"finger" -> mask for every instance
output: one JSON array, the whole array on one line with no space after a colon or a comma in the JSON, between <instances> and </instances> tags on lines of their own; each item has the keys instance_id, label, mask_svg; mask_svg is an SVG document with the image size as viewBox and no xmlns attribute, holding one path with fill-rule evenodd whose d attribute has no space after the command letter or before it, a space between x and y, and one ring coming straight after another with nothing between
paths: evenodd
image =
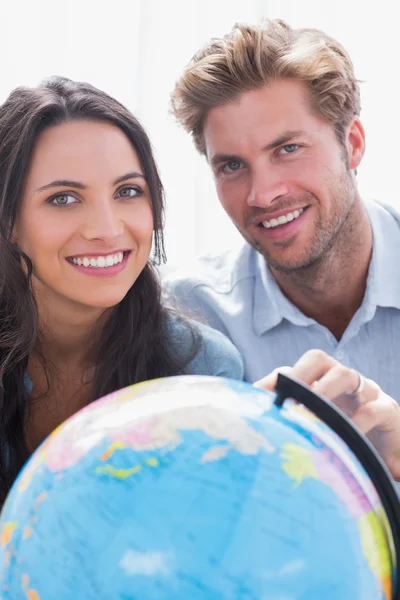
<instances>
[{"instance_id":1,"label":"finger","mask_svg":"<svg viewBox=\"0 0 400 600\"><path fill-rule=\"evenodd\" d=\"M374 428L379 428L382 433L398 430L400 419L400 407L394 399L380 391L378 399L374 402L369 402L362 404L352 418L353 423L366 435ZM400 450L400 440L398 445ZM375 385L374 382L370 382Z\"/></svg>"},{"instance_id":2,"label":"finger","mask_svg":"<svg viewBox=\"0 0 400 600\"><path fill-rule=\"evenodd\" d=\"M293 368L292 375L299 380L311 386L314 382L319 380L324 375L332 368L340 363L330 356L321 350L314 349L306 352L296 363Z\"/></svg>"},{"instance_id":3,"label":"finger","mask_svg":"<svg viewBox=\"0 0 400 600\"><path fill-rule=\"evenodd\" d=\"M353 395L359 384L360 376L358 372L352 369L347 368L340 364L334 367L315 384L314 390L333 402L351 418L361 405L374 401L379 397L380 389L373 381L364 378L364 389L356 395Z\"/></svg>"},{"instance_id":4,"label":"finger","mask_svg":"<svg viewBox=\"0 0 400 600\"><path fill-rule=\"evenodd\" d=\"M366 435L381 455L396 481L400 481L400 442L399 438L400 422L400 407L394 399L381 392L378 400L362 405L352 418L353 423L358 427L360 431Z\"/></svg>"},{"instance_id":5,"label":"finger","mask_svg":"<svg viewBox=\"0 0 400 600\"><path fill-rule=\"evenodd\" d=\"M270 374L263 378L253 383L253 386L259 388L264 389L270 391L274 391L276 386L278 375L280 372L289 376L292 375L293 368L288 366L284 366L274 369Z\"/></svg>"},{"instance_id":6,"label":"finger","mask_svg":"<svg viewBox=\"0 0 400 600\"><path fill-rule=\"evenodd\" d=\"M398 433L400 420L400 408L394 400L385 394L382 393L379 400L361 406L352 419L355 426L370 440L382 457L396 481L400 479L400 446Z\"/></svg>"},{"instance_id":7,"label":"finger","mask_svg":"<svg viewBox=\"0 0 400 600\"><path fill-rule=\"evenodd\" d=\"M253 386L273 391L277 381L277 376L279 372L292 376L305 383L311 385L334 366L340 363L321 350L317 349L307 351L295 364L294 367L285 366L277 368L270 374L254 383Z\"/></svg>"},{"instance_id":8,"label":"finger","mask_svg":"<svg viewBox=\"0 0 400 600\"><path fill-rule=\"evenodd\" d=\"M323 375L315 384L315 390L331 400L333 400L342 395L352 395L359 385L360 377L357 371L346 367L338 363Z\"/></svg>"}]
</instances>

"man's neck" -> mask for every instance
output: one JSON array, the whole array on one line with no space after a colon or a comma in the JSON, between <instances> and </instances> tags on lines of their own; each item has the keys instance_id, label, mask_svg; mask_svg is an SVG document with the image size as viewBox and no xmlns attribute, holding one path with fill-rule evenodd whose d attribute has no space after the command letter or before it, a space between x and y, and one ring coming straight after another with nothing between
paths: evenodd
<instances>
[{"instance_id":1,"label":"man's neck","mask_svg":"<svg viewBox=\"0 0 400 600\"><path fill-rule=\"evenodd\" d=\"M320 260L303 269L287 273L271 269L276 280L282 291L289 300L307 316L329 329L339 341L363 300L365 292L369 266L372 253L373 241L372 230L365 208L360 204L353 212L351 219L337 237L333 246Z\"/></svg>"}]
</instances>

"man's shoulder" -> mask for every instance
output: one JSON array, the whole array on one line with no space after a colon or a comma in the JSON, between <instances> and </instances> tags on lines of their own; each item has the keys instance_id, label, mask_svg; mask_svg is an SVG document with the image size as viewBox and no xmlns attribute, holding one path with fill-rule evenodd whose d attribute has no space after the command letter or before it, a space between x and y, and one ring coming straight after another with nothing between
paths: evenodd
<instances>
[{"instance_id":1,"label":"man's shoulder","mask_svg":"<svg viewBox=\"0 0 400 600\"><path fill-rule=\"evenodd\" d=\"M217 293L227 294L239 283L255 276L257 271L256 251L247 244L243 244L238 249L226 251L222 253L205 255L193 261L183 264L178 267L168 267L161 270L162 281L165 289L179 296L187 295L199 288L211 289Z\"/></svg>"},{"instance_id":2,"label":"man's shoulder","mask_svg":"<svg viewBox=\"0 0 400 600\"><path fill-rule=\"evenodd\" d=\"M400 232L400 203L398 209L394 205L376 199L363 200L366 207L372 223L373 227L385 228L389 222L392 226L391 228L394 233Z\"/></svg>"}]
</instances>

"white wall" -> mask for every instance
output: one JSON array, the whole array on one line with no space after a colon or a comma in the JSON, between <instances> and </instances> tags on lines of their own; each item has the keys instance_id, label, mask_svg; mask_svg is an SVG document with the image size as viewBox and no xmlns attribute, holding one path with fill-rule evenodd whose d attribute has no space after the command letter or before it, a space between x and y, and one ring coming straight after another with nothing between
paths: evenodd
<instances>
[{"instance_id":1,"label":"white wall","mask_svg":"<svg viewBox=\"0 0 400 600\"><path fill-rule=\"evenodd\" d=\"M370 6L363 0L337 0L330 2L314 0L116 0L101 3L97 0L70 0L66 2L46 0L1 0L0 73L0 102L16 85L37 83L43 77L58 74L89 81L122 101L142 120L152 139L167 194L168 207L166 240L169 262L173 264L205 252L216 252L238 243L240 237L218 204L207 164L196 153L188 136L175 125L168 114L169 94L177 77L194 52L209 38L224 35L236 21L257 22L264 16L285 18L293 26L320 27L343 43L352 56L358 77L362 80L362 117L367 133L367 152L359 173L360 189L366 195L380 198L400 208L397 175L398 152L397 143L400 132L400 118L398 114L398 30L396 18L397 3L387 0Z\"/></svg>"}]
</instances>

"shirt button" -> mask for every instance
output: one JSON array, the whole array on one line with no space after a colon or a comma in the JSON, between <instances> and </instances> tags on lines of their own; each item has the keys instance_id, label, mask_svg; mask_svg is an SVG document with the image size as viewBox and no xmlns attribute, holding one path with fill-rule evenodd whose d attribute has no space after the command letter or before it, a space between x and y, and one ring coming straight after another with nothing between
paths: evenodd
<instances>
[{"instance_id":1,"label":"shirt button","mask_svg":"<svg viewBox=\"0 0 400 600\"><path fill-rule=\"evenodd\" d=\"M335 355L337 359L337 360L342 361L344 358L344 352L340 350L336 352Z\"/></svg>"}]
</instances>

